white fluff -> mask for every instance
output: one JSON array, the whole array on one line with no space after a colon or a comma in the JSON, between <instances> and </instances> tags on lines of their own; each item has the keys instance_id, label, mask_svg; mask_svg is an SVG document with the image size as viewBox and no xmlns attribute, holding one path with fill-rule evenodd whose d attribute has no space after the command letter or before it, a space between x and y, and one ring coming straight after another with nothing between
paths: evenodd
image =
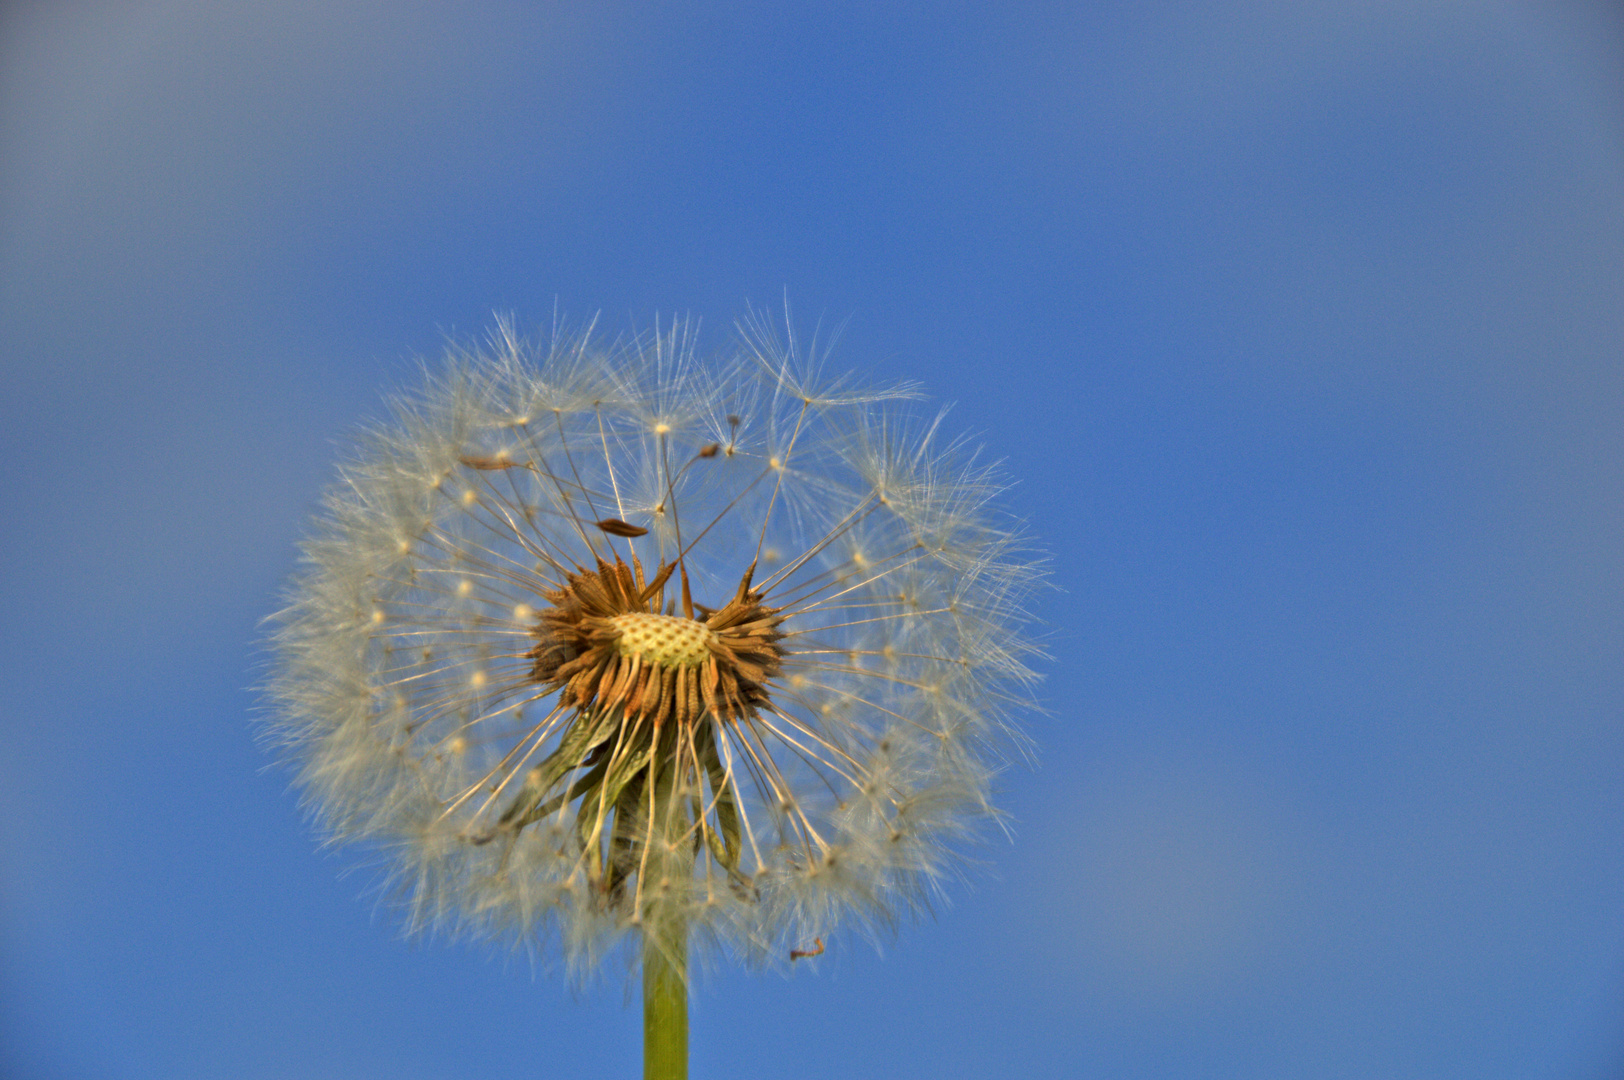
<instances>
[{"instance_id":1,"label":"white fluff","mask_svg":"<svg viewBox=\"0 0 1624 1080\"><path fill-rule=\"evenodd\" d=\"M381 854L413 928L473 933L533 947L555 944L578 970L589 969L640 917L586 887L579 843L563 812L527 826L508 844L472 842L501 800L491 790L550 751L554 729L536 730L552 704L528 678L530 631L554 562L592 566L595 554L637 555L648 568L675 557L681 536L696 603L721 606L757 553L769 604L788 607L783 672L770 689L778 710L755 731L718 731L746 812L745 888L701 849L689 880L663 882L662 901L701 940L756 958L777 957L846 921L877 929L925 906L961 844L993 817L988 781L1010 743L1009 709L1023 705L1030 680L1023 603L1041 570L993 502L1001 480L965 444L942 441L939 417L920 417L908 389L864 393L851 379L829 380L757 322L732 361L700 365L685 325L615 348L578 336L534 347L502 323L483 349L455 350L419 390L392 400L389 420L365 430L327 495L275 629L274 731L298 769L297 782L328 836ZM590 523L609 516L650 530L636 540L608 536ZM764 754L782 774L780 787L751 762Z\"/></svg>"}]
</instances>

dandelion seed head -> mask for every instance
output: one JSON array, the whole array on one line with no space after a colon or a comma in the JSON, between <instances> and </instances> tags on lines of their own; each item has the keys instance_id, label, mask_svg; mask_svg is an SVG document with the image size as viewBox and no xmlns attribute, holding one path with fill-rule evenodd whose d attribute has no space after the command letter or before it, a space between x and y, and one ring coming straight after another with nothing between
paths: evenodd
<instances>
[{"instance_id":1,"label":"dandelion seed head","mask_svg":"<svg viewBox=\"0 0 1624 1080\"><path fill-rule=\"evenodd\" d=\"M331 839L377 852L413 929L466 933L559 951L580 972L594 967L625 933L679 920L700 940L763 960L845 924L880 932L925 909L979 827L997 818L989 795L1032 681L1024 605L1042 570L995 504L1003 480L967 443L942 439L942 416L921 417L912 388L873 391L821 372L822 355L751 320L734 360L700 364L692 326L678 322L612 348L582 334L535 346L503 321L481 348L460 348L362 435L327 496L275 630L274 723L310 807Z\"/></svg>"}]
</instances>

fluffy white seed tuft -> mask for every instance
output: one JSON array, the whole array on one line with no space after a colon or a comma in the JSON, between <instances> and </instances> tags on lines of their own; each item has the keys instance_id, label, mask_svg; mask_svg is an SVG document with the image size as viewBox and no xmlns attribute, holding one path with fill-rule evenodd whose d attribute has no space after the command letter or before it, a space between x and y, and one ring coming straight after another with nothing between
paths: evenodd
<instances>
[{"instance_id":1,"label":"fluffy white seed tuft","mask_svg":"<svg viewBox=\"0 0 1624 1080\"><path fill-rule=\"evenodd\" d=\"M849 378L830 380L757 320L735 361L700 365L685 324L615 349L581 336L535 348L501 323L485 349L457 349L418 391L392 401L390 419L365 431L327 496L275 632L274 725L310 806L332 839L382 851L412 924L559 948L578 970L589 969L624 934L656 918L681 917L696 937L757 958L779 957L845 922L879 930L925 908L964 843L995 816L988 789L1032 680L1024 603L1042 571L993 503L1002 480L969 446L939 437L940 420L915 413L912 388L868 393ZM607 588L615 615L580 624L607 643L600 654L555 637L561 604L583 602Z\"/></svg>"}]
</instances>

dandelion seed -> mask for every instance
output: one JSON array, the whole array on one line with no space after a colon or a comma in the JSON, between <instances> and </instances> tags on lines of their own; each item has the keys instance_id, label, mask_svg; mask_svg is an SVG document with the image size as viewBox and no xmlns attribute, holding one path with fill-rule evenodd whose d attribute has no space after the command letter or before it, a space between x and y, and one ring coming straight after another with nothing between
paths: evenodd
<instances>
[{"instance_id":1,"label":"dandelion seed","mask_svg":"<svg viewBox=\"0 0 1624 1080\"><path fill-rule=\"evenodd\" d=\"M993 816L988 787L1030 680L1023 604L1039 570L992 505L1000 480L965 443L943 442L937 421L916 419L910 389L870 392L830 379L756 322L738 359L706 368L681 323L621 350L599 349L585 336L533 348L501 323L486 350L460 351L365 436L327 499L275 633L277 726L311 807L333 838L381 849L412 924L556 948L583 972L628 932L642 936L645 958L664 951L680 981L689 940L759 959L812 956L842 921L882 929L926 906L965 838Z\"/></svg>"}]
</instances>

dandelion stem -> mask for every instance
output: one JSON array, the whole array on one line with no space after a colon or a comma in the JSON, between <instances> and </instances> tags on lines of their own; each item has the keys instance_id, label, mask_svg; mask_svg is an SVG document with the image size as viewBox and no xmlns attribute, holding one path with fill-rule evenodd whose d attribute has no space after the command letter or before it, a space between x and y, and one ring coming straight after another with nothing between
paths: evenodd
<instances>
[{"instance_id":1,"label":"dandelion stem","mask_svg":"<svg viewBox=\"0 0 1624 1080\"><path fill-rule=\"evenodd\" d=\"M639 872L639 906L644 916L643 963L644 1035L644 1080L688 1080L687 920L670 896L677 882L692 880L694 854L680 778L682 771L678 733L673 730L662 739L660 727L656 725L649 777L650 801L643 864Z\"/></svg>"},{"instance_id":2,"label":"dandelion stem","mask_svg":"<svg viewBox=\"0 0 1624 1080\"><path fill-rule=\"evenodd\" d=\"M673 926L668 923L658 934L645 937L643 954L644 1080L688 1080L688 1021L686 971L686 925Z\"/></svg>"}]
</instances>

